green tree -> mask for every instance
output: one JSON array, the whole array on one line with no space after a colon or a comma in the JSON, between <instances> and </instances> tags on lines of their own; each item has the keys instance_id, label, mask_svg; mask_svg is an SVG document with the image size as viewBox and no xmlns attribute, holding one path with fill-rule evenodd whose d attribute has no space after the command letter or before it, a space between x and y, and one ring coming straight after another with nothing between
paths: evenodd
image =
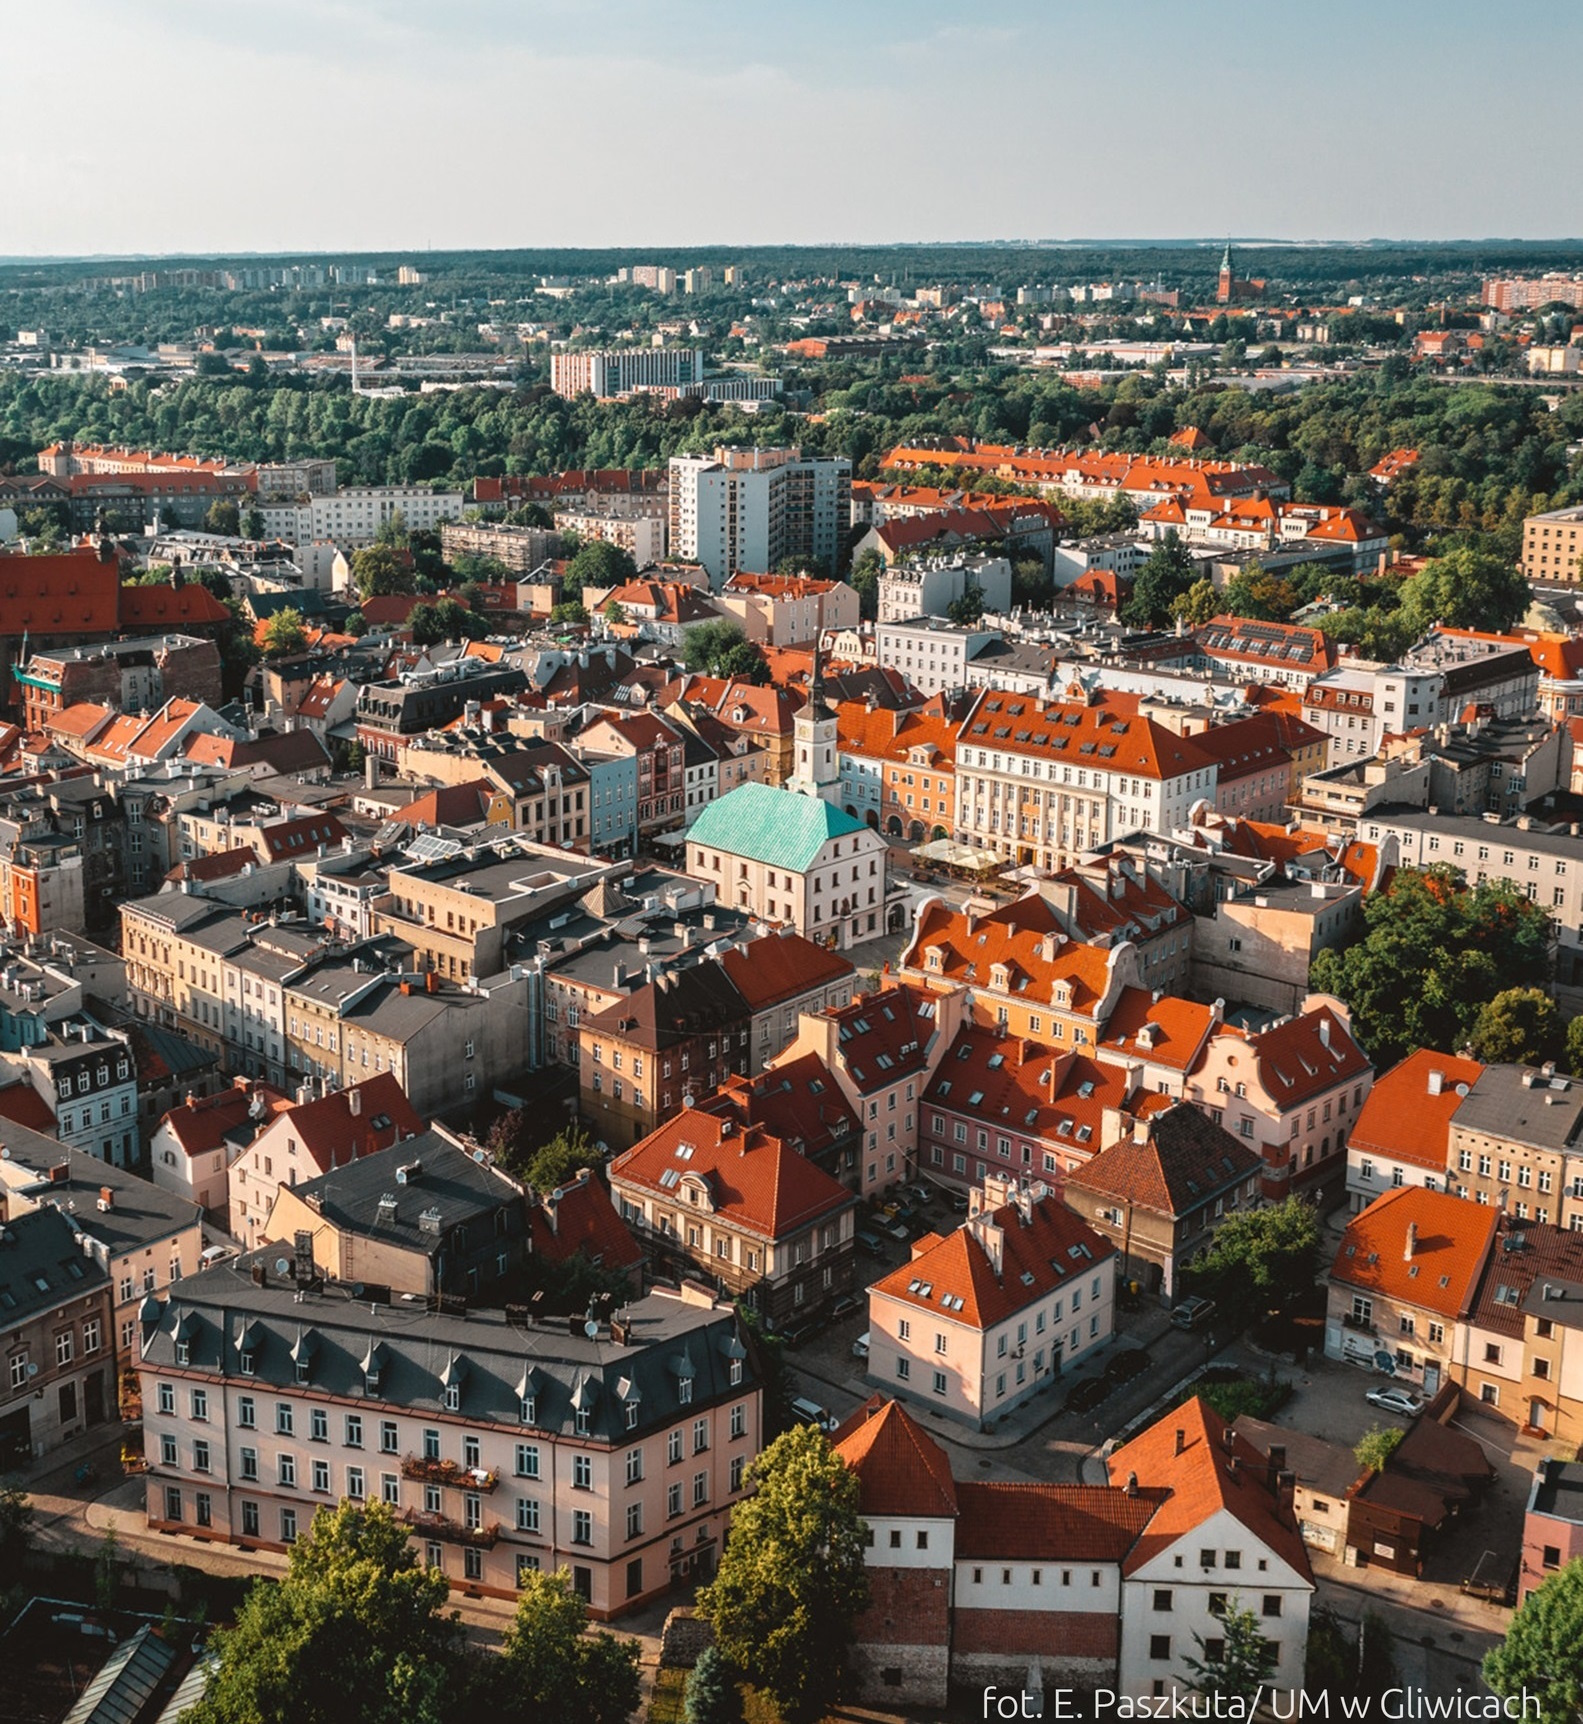
<instances>
[{"instance_id":1,"label":"green tree","mask_svg":"<svg viewBox=\"0 0 1583 1724\"><path fill-rule=\"evenodd\" d=\"M1504 989L1480 1009L1468 1043L1475 1058L1490 1064L1538 1064L1562 1057L1568 1032L1554 998L1539 988Z\"/></svg>"},{"instance_id":2,"label":"green tree","mask_svg":"<svg viewBox=\"0 0 1583 1724\"><path fill-rule=\"evenodd\" d=\"M1468 887L1444 864L1424 870L1397 870L1388 889L1372 894L1365 904L1363 937L1344 949L1321 951L1310 970L1311 986L1338 996L1352 1009L1353 1032L1381 1070L1419 1048L1454 1050L1465 1045L1483 1005L1506 987L1544 985L1550 980L1552 930L1547 914L1507 881L1491 881Z\"/></svg>"},{"instance_id":3,"label":"green tree","mask_svg":"<svg viewBox=\"0 0 1583 1724\"><path fill-rule=\"evenodd\" d=\"M286 607L273 613L265 622L260 632L262 649L269 658L281 657L301 651L307 641L301 612L293 607Z\"/></svg>"},{"instance_id":4,"label":"green tree","mask_svg":"<svg viewBox=\"0 0 1583 1724\"><path fill-rule=\"evenodd\" d=\"M455 1617L442 1616L449 1586L443 1574L419 1566L405 1528L386 1504L346 1502L336 1510L320 1508L307 1535L293 1545L284 1579L255 1581L232 1628L218 1631L213 1642L219 1658L203 1699L189 1716L195 1724L443 1724L461 1674L461 1640Z\"/></svg>"},{"instance_id":5,"label":"green tree","mask_svg":"<svg viewBox=\"0 0 1583 1724\"><path fill-rule=\"evenodd\" d=\"M1571 1019L1566 1028L1564 1053L1566 1072L1575 1075L1583 1075L1583 1016Z\"/></svg>"},{"instance_id":6,"label":"green tree","mask_svg":"<svg viewBox=\"0 0 1583 1724\"><path fill-rule=\"evenodd\" d=\"M714 1581L699 1594L699 1610L713 1623L720 1650L729 1663L773 1699L788 1724L805 1724L823 1717L839 1694L857 1618L870 1596L864 1560L865 1528L859 1512L858 1479L833 1452L822 1430L800 1425L778 1437L754 1463L755 1494L733 1510L732 1533Z\"/></svg>"},{"instance_id":7,"label":"green tree","mask_svg":"<svg viewBox=\"0 0 1583 1724\"><path fill-rule=\"evenodd\" d=\"M1224 609L1221 597L1212 580L1206 577L1196 580L1188 590L1173 601L1171 608L1172 619L1185 622L1189 627L1198 627L1209 622Z\"/></svg>"},{"instance_id":8,"label":"green tree","mask_svg":"<svg viewBox=\"0 0 1583 1724\"><path fill-rule=\"evenodd\" d=\"M94 1565L95 1600L101 1610L109 1610L115 1606L119 1575L119 1537L113 1524L107 1528L101 1541Z\"/></svg>"},{"instance_id":9,"label":"green tree","mask_svg":"<svg viewBox=\"0 0 1583 1724\"><path fill-rule=\"evenodd\" d=\"M1194 1633L1203 1658L1185 1657L1185 1663L1193 1674L1192 1689L1201 1694L1216 1694L1252 1700L1276 1671L1275 1646L1264 1636L1262 1621L1252 1609L1244 1609L1234 1594L1213 1614L1221 1627L1220 1644L1211 1655L1205 1638Z\"/></svg>"},{"instance_id":10,"label":"green tree","mask_svg":"<svg viewBox=\"0 0 1583 1724\"><path fill-rule=\"evenodd\" d=\"M31 1499L17 1486L9 1483L0 1488L0 1573L19 1574L23 1559L31 1545L35 1512Z\"/></svg>"},{"instance_id":11,"label":"green tree","mask_svg":"<svg viewBox=\"0 0 1583 1724\"><path fill-rule=\"evenodd\" d=\"M353 638L360 638L368 632L369 625L361 611L352 611L342 623L340 631Z\"/></svg>"},{"instance_id":12,"label":"green tree","mask_svg":"<svg viewBox=\"0 0 1583 1724\"><path fill-rule=\"evenodd\" d=\"M389 544L377 543L355 551L352 561L352 580L362 600L378 596L404 595L415 591L415 573L410 567L398 559Z\"/></svg>"},{"instance_id":13,"label":"green tree","mask_svg":"<svg viewBox=\"0 0 1583 1724\"><path fill-rule=\"evenodd\" d=\"M1173 603L1190 590L1197 576L1197 569L1186 547L1174 532L1169 532L1150 554L1138 571L1128 600L1121 610L1122 621L1137 627L1159 627L1170 623Z\"/></svg>"},{"instance_id":14,"label":"green tree","mask_svg":"<svg viewBox=\"0 0 1583 1724\"><path fill-rule=\"evenodd\" d=\"M1353 1453L1359 1466L1378 1471L1382 1469L1403 1439L1404 1433L1400 1428L1375 1425L1360 1438L1354 1447Z\"/></svg>"},{"instance_id":15,"label":"green tree","mask_svg":"<svg viewBox=\"0 0 1583 1724\"><path fill-rule=\"evenodd\" d=\"M613 599L606 604L602 613L605 621L612 626L624 626L628 620L626 609Z\"/></svg>"},{"instance_id":16,"label":"green tree","mask_svg":"<svg viewBox=\"0 0 1583 1724\"><path fill-rule=\"evenodd\" d=\"M716 1647L710 1646L703 1650L686 1684L684 1712L684 1724L743 1724L743 1707L740 1686Z\"/></svg>"},{"instance_id":17,"label":"green tree","mask_svg":"<svg viewBox=\"0 0 1583 1724\"><path fill-rule=\"evenodd\" d=\"M208 532L231 537L239 536L240 528L240 513L238 503L227 499L218 499L211 504L204 517L204 527Z\"/></svg>"},{"instance_id":18,"label":"green tree","mask_svg":"<svg viewBox=\"0 0 1583 1724\"><path fill-rule=\"evenodd\" d=\"M703 623L686 631L683 649L683 662L688 671L756 683L768 681L768 668L761 649L748 639L740 624L723 618L719 621Z\"/></svg>"},{"instance_id":19,"label":"green tree","mask_svg":"<svg viewBox=\"0 0 1583 1724\"><path fill-rule=\"evenodd\" d=\"M598 1170L604 1159L583 1127L573 1125L563 1129L529 1157L523 1170L524 1179L537 1191L546 1192L568 1183L584 1168Z\"/></svg>"},{"instance_id":20,"label":"green tree","mask_svg":"<svg viewBox=\"0 0 1583 1724\"><path fill-rule=\"evenodd\" d=\"M854 559L849 582L860 598L860 615L863 620L873 620L877 617L879 582L886 566L882 555L876 548L870 548Z\"/></svg>"},{"instance_id":21,"label":"green tree","mask_svg":"<svg viewBox=\"0 0 1583 1724\"><path fill-rule=\"evenodd\" d=\"M589 614L581 602L573 600L560 603L553 607L548 620L553 625L586 625L589 621Z\"/></svg>"},{"instance_id":22,"label":"green tree","mask_svg":"<svg viewBox=\"0 0 1583 1724\"><path fill-rule=\"evenodd\" d=\"M1495 1694L1515 1700L1528 1693L1537 1698L1542 1724L1574 1724L1583 1710L1583 1559L1575 1559L1552 1575L1526 1597L1509 1624L1504 1641L1485 1656L1482 1669L1483 1678Z\"/></svg>"},{"instance_id":23,"label":"green tree","mask_svg":"<svg viewBox=\"0 0 1583 1724\"><path fill-rule=\"evenodd\" d=\"M244 536L251 540L257 541L264 538L267 528L266 518L255 503L249 507L243 516L241 525Z\"/></svg>"},{"instance_id":24,"label":"green tree","mask_svg":"<svg viewBox=\"0 0 1583 1724\"><path fill-rule=\"evenodd\" d=\"M948 621L963 626L974 626L981 620L984 610L984 596L982 586L970 577L965 581L962 595L947 606Z\"/></svg>"},{"instance_id":25,"label":"green tree","mask_svg":"<svg viewBox=\"0 0 1583 1724\"><path fill-rule=\"evenodd\" d=\"M1402 589L1401 608L1418 634L1437 622L1454 627L1499 632L1508 630L1525 615L1532 602L1532 590L1516 565L1496 552L1472 546L1459 546L1428 562Z\"/></svg>"},{"instance_id":26,"label":"green tree","mask_svg":"<svg viewBox=\"0 0 1583 1724\"><path fill-rule=\"evenodd\" d=\"M621 1724L636 1708L640 1699L639 1646L635 1640L619 1640L608 1632L586 1633L587 1606L573 1589L569 1573L563 1571L527 1575L520 1590L516 1612L481 1696L491 1716L508 1724Z\"/></svg>"},{"instance_id":27,"label":"green tree","mask_svg":"<svg viewBox=\"0 0 1583 1724\"><path fill-rule=\"evenodd\" d=\"M481 638L487 626L466 607L450 596L443 596L431 602L418 603L408 615L406 627L416 645L431 645L451 641Z\"/></svg>"},{"instance_id":28,"label":"green tree","mask_svg":"<svg viewBox=\"0 0 1583 1724\"><path fill-rule=\"evenodd\" d=\"M579 591L584 587L611 588L625 584L637 575L636 565L631 555L621 547L598 540L589 540L581 545L567 565L565 580L570 590Z\"/></svg>"},{"instance_id":29,"label":"green tree","mask_svg":"<svg viewBox=\"0 0 1583 1724\"><path fill-rule=\"evenodd\" d=\"M1268 621L1286 621L1299 601L1289 581L1266 570L1254 559L1227 584L1223 595L1224 609L1228 614L1243 618Z\"/></svg>"},{"instance_id":30,"label":"green tree","mask_svg":"<svg viewBox=\"0 0 1583 1724\"><path fill-rule=\"evenodd\" d=\"M410 535L403 511L398 508L393 510L391 514L376 531L375 545L395 549L404 549L408 547Z\"/></svg>"},{"instance_id":31,"label":"green tree","mask_svg":"<svg viewBox=\"0 0 1583 1724\"><path fill-rule=\"evenodd\" d=\"M1192 1263L1193 1276L1230 1304L1242 1304L1251 1293L1267 1308L1283 1304L1312 1287L1320 1238L1320 1224L1313 1206L1302 1197L1288 1196L1281 1203L1229 1214L1215 1231L1210 1243Z\"/></svg>"}]
</instances>

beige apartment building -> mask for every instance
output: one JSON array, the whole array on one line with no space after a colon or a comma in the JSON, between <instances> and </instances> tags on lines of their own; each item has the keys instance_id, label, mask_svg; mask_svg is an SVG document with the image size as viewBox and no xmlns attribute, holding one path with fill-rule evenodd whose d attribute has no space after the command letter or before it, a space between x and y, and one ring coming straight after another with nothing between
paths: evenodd
<instances>
[{"instance_id":1,"label":"beige apartment building","mask_svg":"<svg viewBox=\"0 0 1583 1724\"><path fill-rule=\"evenodd\" d=\"M608 1620L655 1600L680 1581L709 1578L761 1441L761 1388L733 1311L695 1288L649 1294L586 1331L477 1309L465 1317L349 1301L337 1285L281 1277L265 1254L185 1280L146 1324L138 1367L143 1407L147 1520L151 1529L281 1552L307 1531L317 1506L384 1501L408 1527L420 1557L466 1595L510 1598L531 1573L566 1568L595 1620Z\"/></svg>"},{"instance_id":2,"label":"beige apartment building","mask_svg":"<svg viewBox=\"0 0 1583 1724\"><path fill-rule=\"evenodd\" d=\"M1114 1332L1116 1259L1115 1248L1062 1203L1051 1187L992 1175L971 1194L968 1221L947 1236L927 1235L914 1244L912 1258L869 1289L869 1379L890 1393L922 1404L980 1429L1110 1342Z\"/></svg>"},{"instance_id":3,"label":"beige apartment building","mask_svg":"<svg viewBox=\"0 0 1583 1724\"><path fill-rule=\"evenodd\" d=\"M1446 1146L1446 1190L1500 1210L1514 1220L1583 1228L1583 1080L1557 1073L1553 1065L1539 1068L1492 1064L1483 1068L1451 1114Z\"/></svg>"},{"instance_id":4,"label":"beige apartment building","mask_svg":"<svg viewBox=\"0 0 1583 1724\"><path fill-rule=\"evenodd\" d=\"M1527 517L1524 522L1520 568L1528 582L1550 584L1563 583L1576 584L1581 580L1579 557L1583 550L1583 507L1575 505Z\"/></svg>"}]
</instances>

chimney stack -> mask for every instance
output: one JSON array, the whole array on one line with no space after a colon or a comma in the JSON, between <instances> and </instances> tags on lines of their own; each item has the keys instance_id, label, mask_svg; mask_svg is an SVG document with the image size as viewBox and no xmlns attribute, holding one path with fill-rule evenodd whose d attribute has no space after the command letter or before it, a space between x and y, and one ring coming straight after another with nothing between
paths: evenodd
<instances>
[{"instance_id":1,"label":"chimney stack","mask_svg":"<svg viewBox=\"0 0 1583 1724\"><path fill-rule=\"evenodd\" d=\"M1432 1096L1438 1096L1443 1092L1444 1082L1444 1073L1437 1069L1432 1069L1428 1074L1428 1093Z\"/></svg>"},{"instance_id":2,"label":"chimney stack","mask_svg":"<svg viewBox=\"0 0 1583 1724\"><path fill-rule=\"evenodd\" d=\"M1406 1231L1404 1251L1404 1260L1411 1261L1415 1257L1417 1244L1417 1227L1415 1222L1409 1222Z\"/></svg>"},{"instance_id":3,"label":"chimney stack","mask_svg":"<svg viewBox=\"0 0 1583 1724\"><path fill-rule=\"evenodd\" d=\"M1185 1451L1185 1430L1178 1426L1174 1432L1174 1454L1179 1456Z\"/></svg>"}]
</instances>

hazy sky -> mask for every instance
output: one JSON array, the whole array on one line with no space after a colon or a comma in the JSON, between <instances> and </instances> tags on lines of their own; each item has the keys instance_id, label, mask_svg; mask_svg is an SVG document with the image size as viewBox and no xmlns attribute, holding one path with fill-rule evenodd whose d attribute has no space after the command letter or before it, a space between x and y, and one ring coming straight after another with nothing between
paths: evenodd
<instances>
[{"instance_id":1,"label":"hazy sky","mask_svg":"<svg viewBox=\"0 0 1583 1724\"><path fill-rule=\"evenodd\" d=\"M75 0L0 8L6 76L0 102L0 255L808 242L1247 234L1297 238L1563 236L1583 231L1562 69L1583 51L1583 6L1568 0L1122 0L887 0Z\"/></svg>"}]
</instances>

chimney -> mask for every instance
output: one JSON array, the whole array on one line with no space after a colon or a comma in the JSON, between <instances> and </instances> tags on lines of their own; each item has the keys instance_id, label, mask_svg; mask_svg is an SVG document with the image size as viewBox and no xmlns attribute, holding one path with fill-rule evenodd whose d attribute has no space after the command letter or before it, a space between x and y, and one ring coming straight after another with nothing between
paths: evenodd
<instances>
[{"instance_id":1,"label":"chimney","mask_svg":"<svg viewBox=\"0 0 1583 1724\"><path fill-rule=\"evenodd\" d=\"M1320 1017L1318 1028L1319 1038L1322 1046L1328 1049L1331 1044L1330 1022L1328 1017Z\"/></svg>"},{"instance_id":2,"label":"chimney","mask_svg":"<svg viewBox=\"0 0 1583 1724\"><path fill-rule=\"evenodd\" d=\"M98 1206L101 1211L107 1211L114 1208L114 1189L107 1185L100 1188L98 1200Z\"/></svg>"},{"instance_id":3,"label":"chimney","mask_svg":"<svg viewBox=\"0 0 1583 1724\"><path fill-rule=\"evenodd\" d=\"M349 1113L354 1118L361 1115L362 1099L360 1088L354 1085L347 1093Z\"/></svg>"},{"instance_id":4,"label":"chimney","mask_svg":"<svg viewBox=\"0 0 1583 1724\"><path fill-rule=\"evenodd\" d=\"M1174 1454L1179 1456L1185 1451L1185 1430L1178 1426L1174 1431Z\"/></svg>"},{"instance_id":5,"label":"chimney","mask_svg":"<svg viewBox=\"0 0 1583 1724\"><path fill-rule=\"evenodd\" d=\"M1404 1260L1411 1261L1415 1257L1418 1237L1416 1223L1410 1221L1407 1226L1405 1238L1404 1253Z\"/></svg>"},{"instance_id":6,"label":"chimney","mask_svg":"<svg viewBox=\"0 0 1583 1724\"><path fill-rule=\"evenodd\" d=\"M1129 1471L1125 1486L1125 1495L1130 1498L1135 1498L1138 1493L1138 1477L1136 1471Z\"/></svg>"}]
</instances>

